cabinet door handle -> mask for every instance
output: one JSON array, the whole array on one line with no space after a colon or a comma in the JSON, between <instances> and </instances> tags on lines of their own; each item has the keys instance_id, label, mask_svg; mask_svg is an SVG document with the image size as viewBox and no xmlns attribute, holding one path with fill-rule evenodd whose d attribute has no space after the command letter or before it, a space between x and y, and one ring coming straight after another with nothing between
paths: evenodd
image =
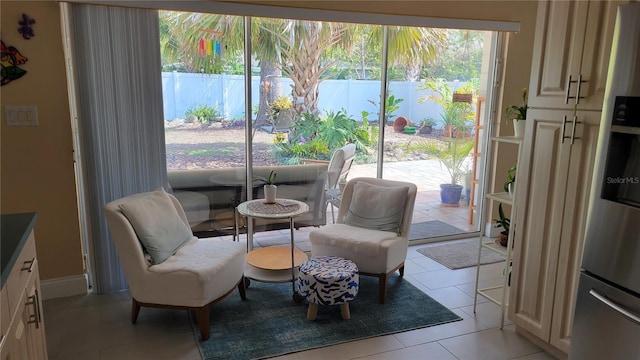
<instances>
[{"instance_id":1,"label":"cabinet door handle","mask_svg":"<svg viewBox=\"0 0 640 360\"><path fill-rule=\"evenodd\" d=\"M28 320L27 324L35 324L37 330L39 327L39 321L38 304L37 293L33 295L28 297L29 300L24 304L28 306L30 305L33 306L33 314L29 316L30 320Z\"/></svg>"},{"instance_id":2,"label":"cabinet door handle","mask_svg":"<svg viewBox=\"0 0 640 360\"><path fill-rule=\"evenodd\" d=\"M590 289L589 294L591 295L601 302L630 320L640 325L640 316L637 315L623 306L615 302L603 295L598 292L594 289Z\"/></svg>"},{"instance_id":3,"label":"cabinet door handle","mask_svg":"<svg viewBox=\"0 0 640 360\"><path fill-rule=\"evenodd\" d=\"M565 135L565 131L566 127L567 117L565 114L563 117L562 126L561 143L563 144L565 139L569 137L567 137Z\"/></svg>"},{"instance_id":4,"label":"cabinet door handle","mask_svg":"<svg viewBox=\"0 0 640 360\"><path fill-rule=\"evenodd\" d=\"M581 84L586 82L586 80L582 80L582 75L579 75L577 80L572 80L572 76L570 74L569 76L566 93L565 96L565 104L569 104L569 99L576 99L574 104L579 104L579 99L581 98L585 98L580 96L581 88ZM577 88L576 96L570 96L570 92L571 84L574 84L572 83L577 83L578 87Z\"/></svg>"},{"instance_id":5,"label":"cabinet door handle","mask_svg":"<svg viewBox=\"0 0 640 360\"><path fill-rule=\"evenodd\" d=\"M565 104L568 104L569 102L570 96L570 92L571 84L573 83L571 75L570 74L567 82L567 86L565 98Z\"/></svg>"},{"instance_id":6,"label":"cabinet door handle","mask_svg":"<svg viewBox=\"0 0 640 360\"><path fill-rule=\"evenodd\" d=\"M580 99L585 97L580 96L581 92L581 84L586 82L586 80L582 80L582 76L581 73L578 77L577 84L577 91L575 99L576 99L576 104L579 104Z\"/></svg>"},{"instance_id":7,"label":"cabinet door handle","mask_svg":"<svg viewBox=\"0 0 640 360\"><path fill-rule=\"evenodd\" d=\"M572 127L571 141L571 145L573 145L576 139L581 139L576 137L575 138L576 129L576 125L582 123L577 121L577 115L574 115Z\"/></svg>"},{"instance_id":8,"label":"cabinet door handle","mask_svg":"<svg viewBox=\"0 0 640 360\"><path fill-rule=\"evenodd\" d=\"M30 273L32 272L34 264L35 264L35 256L34 258L28 261L25 261L22 266L21 271L27 271Z\"/></svg>"},{"instance_id":9,"label":"cabinet door handle","mask_svg":"<svg viewBox=\"0 0 640 360\"><path fill-rule=\"evenodd\" d=\"M38 289L35 290L36 309L37 311L36 312L38 324L42 323L42 317L41 302Z\"/></svg>"}]
</instances>

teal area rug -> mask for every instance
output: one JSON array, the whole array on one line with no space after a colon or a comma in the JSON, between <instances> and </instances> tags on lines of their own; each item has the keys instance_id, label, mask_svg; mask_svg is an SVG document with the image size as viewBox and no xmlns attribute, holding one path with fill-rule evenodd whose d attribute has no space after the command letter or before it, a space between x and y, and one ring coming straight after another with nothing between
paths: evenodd
<instances>
[{"instance_id":1,"label":"teal area rug","mask_svg":"<svg viewBox=\"0 0 640 360\"><path fill-rule=\"evenodd\" d=\"M351 320L342 320L339 306L320 306L316 321L306 320L307 304L293 302L291 283L263 283L252 281L247 291L247 301L242 301L236 291L211 308L211 336L209 340L202 341L194 319L192 319L195 335L204 359L259 359L357 340L462 320L460 317L428 296L405 280L396 275L390 278L386 304L378 304L378 279L371 277L360 277L360 288L356 299L350 303Z\"/></svg>"},{"instance_id":2,"label":"teal area rug","mask_svg":"<svg viewBox=\"0 0 640 360\"><path fill-rule=\"evenodd\" d=\"M468 231L466 231L438 220L432 220L434 221L429 221L417 223L412 223L409 233L409 240L414 240L430 238L451 235L464 233Z\"/></svg>"}]
</instances>

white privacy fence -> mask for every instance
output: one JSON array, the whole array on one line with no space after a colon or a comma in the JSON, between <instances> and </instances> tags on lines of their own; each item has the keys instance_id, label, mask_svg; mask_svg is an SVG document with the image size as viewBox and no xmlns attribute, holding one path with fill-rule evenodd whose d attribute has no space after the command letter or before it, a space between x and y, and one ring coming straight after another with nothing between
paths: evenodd
<instances>
[{"instance_id":1,"label":"white privacy fence","mask_svg":"<svg viewBox=\"0 0 640 360\"><path fill-rule=\"evenodd\" d=\"M190 109L204 105L216 108L226 119L244 119L244 75L182 73L172 72L162 72L162 79L165 121L186 117L185 113ZM379 103L380 80L325 80L320 83L318 106L320 110L336 112L343 109L356 120L360 120L362 111L369 112L368 120L377 120L378 107L369 102ZM418 125L422 119L433 118L440 125L440 114L442 109L437 103L430 101L419 103L418 99L428 96L431 92L422 89L424 82L394 81L389 83L389 93L397 99L405 99L398 104L399 108L393 115L406 117ZM252 107L259 103L260 76L252 76ZM281 78L282 88L280 92L284 95L291 94L291 79ZM449 82L450 86L454 91L466 83L460 82Z\"/></svg>"}]
</instances>

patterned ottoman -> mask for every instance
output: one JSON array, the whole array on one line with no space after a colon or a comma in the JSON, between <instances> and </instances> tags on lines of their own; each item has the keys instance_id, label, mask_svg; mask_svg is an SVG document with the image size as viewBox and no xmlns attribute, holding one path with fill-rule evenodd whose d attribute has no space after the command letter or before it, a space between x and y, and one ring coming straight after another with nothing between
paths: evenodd
<instances>
[{"instance_id":1,"label":"patterned ottoman","mask_svg":"<svg viewBox=\"0 0 640 360\"><path fill-rule=\"evenodd\" d=\"M296 287L299 294L308 301L309 305L307 316L307 320L315 320L317 313L318 305L341 305L341 314L343 319L349 319L350 317L348 302L354 299L357 295L359 284L359 278L357 266L354 262L339 257L331 256L318 256L304 261L299 267L298 275L296 279Z\"/></svg>"}]
</instances>

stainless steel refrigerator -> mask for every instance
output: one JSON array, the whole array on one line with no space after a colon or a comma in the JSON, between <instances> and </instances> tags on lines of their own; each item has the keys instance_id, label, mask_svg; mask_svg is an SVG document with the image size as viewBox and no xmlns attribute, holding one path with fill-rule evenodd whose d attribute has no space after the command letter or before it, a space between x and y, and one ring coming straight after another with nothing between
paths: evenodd
<instances>
[{"instance_id":1,"label":"stainless steel refrigerator","mask_svg":"<svg viewBox=\"0 0 640 360\"><path fill-rule=\"evenodd\" d=\"M597 158L589 207L585 243L573 327L569 359L583 360L588 359L640 359L640 3L632 3L619 6L618 10L597 150Z\"/></svg>"}]
</instances>

